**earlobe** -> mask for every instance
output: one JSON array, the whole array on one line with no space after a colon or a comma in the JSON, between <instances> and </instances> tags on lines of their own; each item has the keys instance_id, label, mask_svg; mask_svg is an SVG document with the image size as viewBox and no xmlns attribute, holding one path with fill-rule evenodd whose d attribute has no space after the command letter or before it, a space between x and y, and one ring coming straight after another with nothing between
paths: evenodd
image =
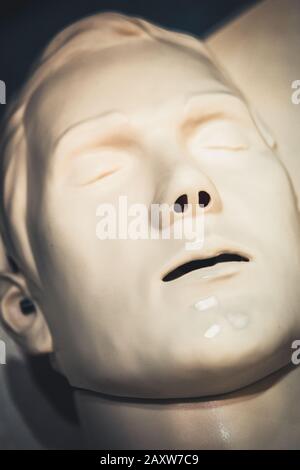
<instances>
[{"instance_id":1,"label":"earlobe","mask_svg":"<svg viewBox=\"0 0 300 470\"><path fill-rule=\"evenodd\" d=\"M19 344L28 352L35 354L39 354L52 352L52 338L47 324L42 313L37 305L30 297L26 291L20 275L15 275L0 273L0 279L8 285L2 295L0 306L1 316L5 327Z\"/></svg>"}]
</instances>

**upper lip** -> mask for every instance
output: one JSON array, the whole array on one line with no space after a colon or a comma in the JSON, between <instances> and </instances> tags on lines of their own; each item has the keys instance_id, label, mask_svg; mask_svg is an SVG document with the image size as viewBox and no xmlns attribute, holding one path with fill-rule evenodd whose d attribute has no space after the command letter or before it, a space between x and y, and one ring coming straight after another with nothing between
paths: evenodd
<instances>
[{"instance_id":1,"label":"upper lip","mask_svg":"<svg viewBox=\"0 0 300 470\"><path fill-rule=\"evenodd\" d=\"M220 263L237 262L248 262L251 260L251 256L241 249L232 247L225 247L223 248L206 250L198 254L194 253L180 257L168 264L162 272L161 278L165 283L176 279L192 271L213 266Z\"/></svg>"}]
</instances>

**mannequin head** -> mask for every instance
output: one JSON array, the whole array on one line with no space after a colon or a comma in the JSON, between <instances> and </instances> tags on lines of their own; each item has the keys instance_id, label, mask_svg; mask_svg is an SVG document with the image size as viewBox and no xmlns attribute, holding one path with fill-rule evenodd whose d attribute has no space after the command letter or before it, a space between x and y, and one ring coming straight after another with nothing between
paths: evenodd
<instances>
[{"instance_id":1,"label":"mannequin head","mask_svg":"<svg viewBox=\"0 0 300 470\"><path fill-rule=\"evenodd\" d=\"M113 14L102 14L82 21L66 29L49 46L6 120L6 137L1 156L2 200L1 228L6 255L3 259L1 312L4 323L23 346L33 353L52 352L55 364L73 386L113 395L156 398L193 397L223 393L250 384L289 363L292 340L300 334L297 287L300 280L299 219L294 193L287 175L275 153L273 139L253 114L241 94L218 68L202 44L194 38L160 29L144 21ZM182 195L187 195L189 202L195 203L201 190L211 197L205 209L205 240L201 251L185 251L185 240L99 240L96 236L96 208L102 203L118 204L119 195L126 195L129 204L174 203ZM164 276L184 263L197 259L208 259L230 253L230 261L195 270L170 281ZM19 302L29 297L35 310L23 313ZM173 215L178 218L189 216L183 212Z\"/></svg>"}]
</instances>

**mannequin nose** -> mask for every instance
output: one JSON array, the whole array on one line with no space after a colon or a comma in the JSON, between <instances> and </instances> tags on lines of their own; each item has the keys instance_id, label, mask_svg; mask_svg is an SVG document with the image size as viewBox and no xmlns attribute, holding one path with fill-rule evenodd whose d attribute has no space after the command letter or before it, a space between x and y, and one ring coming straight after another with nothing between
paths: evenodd
<instances>
[{"instance_id":1,"label":"mannequin nose","mask_svg":"<svg viewBox=\"0 0 300 470\"><path fill-rule=\"evenodd\" d=\"M174 211L178 213L182 213L186 211L189 203L193 203L195 201L195 197L191 198L190 202L188 194L182 194L175 200L174 205ZM211 201L211 197L209 193L208 192L204 190L199 190L197 196L197 203L200 207L205 208L209 205Z\"/></svg>"},{"instance_id":2,"label":"mannequin nose","mask_svg":"<svg viewBox=\"0 0 300 470\"><path fill-rule=\"evenodd\" d=\"M203 171L194 165L184 163L177 166L170 172L168 180L162 178L163 174L159 175L160 179L154 203L160 205L163 215L161 219L161 227L165 227L173 224L181 219L186 219L192 217L202 217L204 214L208 216L222 212L222 201L218 190L212 179Z\"/></svg>"}]
</instances>

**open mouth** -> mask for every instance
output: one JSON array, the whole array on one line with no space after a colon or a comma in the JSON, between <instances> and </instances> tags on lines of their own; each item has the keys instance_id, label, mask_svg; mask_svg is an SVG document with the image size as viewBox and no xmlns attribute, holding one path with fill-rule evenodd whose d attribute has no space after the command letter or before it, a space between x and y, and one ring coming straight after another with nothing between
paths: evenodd
<instances>
[{"instance_id":1,"label":"open mouth","mask_svg":"<svg viewBox=\"0 0 300 470\"><path fill-rule=\"evenodd\" d=\"M180 265L174 269L170 271L162 278L163 282L169 282L181 277L190 272L204 268L210 267L220 263L237 262L249 262L249 258L237 253L222 253L216 256L206 258L193 260Z\"/></svg>"}]
</instances>

